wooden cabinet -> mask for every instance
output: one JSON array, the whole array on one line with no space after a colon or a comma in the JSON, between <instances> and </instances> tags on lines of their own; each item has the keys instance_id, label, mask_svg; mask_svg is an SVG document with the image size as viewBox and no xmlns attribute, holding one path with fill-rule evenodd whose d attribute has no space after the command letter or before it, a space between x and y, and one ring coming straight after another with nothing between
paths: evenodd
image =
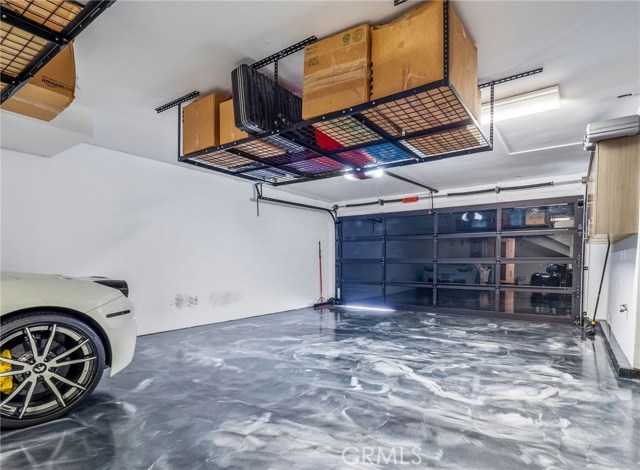
<instances>
[{"instance_id":1,"label":"wooden cabinet","mask_svg":"<svg viewBox=\"0 0 640 470\"><path fill-rule=\"evenodd\" d=\"M640 135L601 141L597 145L589 176L587 200L587 242L607 241L616 242L638 232L640 207Z\"/></svg>"}]
</instances>

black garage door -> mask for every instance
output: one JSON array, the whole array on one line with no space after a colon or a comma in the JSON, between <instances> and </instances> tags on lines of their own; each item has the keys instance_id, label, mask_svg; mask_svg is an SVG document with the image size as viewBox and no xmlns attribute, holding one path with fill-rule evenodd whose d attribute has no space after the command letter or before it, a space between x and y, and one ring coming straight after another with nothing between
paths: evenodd
<instances>
[{"instance_id":1,"label":"black garage door","mask_svg":"<svg viewBox=\"0 0 640 470\"><path fill-rule=\"evenodd\" d=\"M463 313L551 321L572 322L580 315L580 296L582 240L582 199L571 198L446 209L431 212L425 211L378 214L339 218L336 229L337 249L337 293L342 304L377 305L451 313Z\"/></svg>"}]
</instances>

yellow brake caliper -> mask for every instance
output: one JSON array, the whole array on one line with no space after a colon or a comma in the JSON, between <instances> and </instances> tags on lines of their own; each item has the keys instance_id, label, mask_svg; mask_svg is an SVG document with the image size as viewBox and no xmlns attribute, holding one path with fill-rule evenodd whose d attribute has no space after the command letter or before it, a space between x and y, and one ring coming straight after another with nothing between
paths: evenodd
<instances>
[{"instance_id":1,"label":"yellow brake caliper","mask_svg":"<svg viewBox=\"0 0 640 470\"><path fill-rule=\"evenodd\" d=\"M5 377L0 377L0 392L4 394L10 394L14 388L13 383L13 376L7 376ZM4 372L8 372L12 370L12 366L9 362L0 361L0 373ZM9 349L4 349L0 354L0 356L4 358L11 359L11 353Z\"/></svg>"}]
</instances>

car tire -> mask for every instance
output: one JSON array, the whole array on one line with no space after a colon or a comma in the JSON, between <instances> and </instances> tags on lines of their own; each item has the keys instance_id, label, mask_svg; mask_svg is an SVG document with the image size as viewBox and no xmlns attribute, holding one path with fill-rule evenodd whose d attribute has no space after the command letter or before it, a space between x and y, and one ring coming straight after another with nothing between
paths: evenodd
<instances>
[{"instance_id":1,"label":"car tire","mask_svg":"<svg viewBox=\"0 0 640 470\"><path fill-rule=\"evenodd\" d=\"M16 429L36 425L57 419L79 406L91 393L101 379L105 364L105 349L99 337L93 329L85 323L70 315L43 310L21 313L1 320L2 331L0 338L0 376L2 388L0 395L0 426L4 429ZM11 381L3 380L9 376Z\"/></svg>"}]
</instances>

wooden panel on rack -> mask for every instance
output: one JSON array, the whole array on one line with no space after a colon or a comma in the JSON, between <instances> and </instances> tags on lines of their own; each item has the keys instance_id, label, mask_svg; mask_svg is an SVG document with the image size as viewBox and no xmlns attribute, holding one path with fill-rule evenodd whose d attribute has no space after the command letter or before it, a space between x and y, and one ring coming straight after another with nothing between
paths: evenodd
<instances>
[{"instance_id":1,"label":"wooden panel on rack","mask_svg":"<svg viewBox=\"0 0 640 470\"><path fill-rule=\"evenodd\" d=\"M640 198L640 136L627 137L602 141L597 144L595 159L595 166L592 170L592 179L595 184L594 203L589 217L590 221L589 234L594 242L603 235L608 235L613 243L638 232L639 224Z\"/></svg>"}]
</instances>

